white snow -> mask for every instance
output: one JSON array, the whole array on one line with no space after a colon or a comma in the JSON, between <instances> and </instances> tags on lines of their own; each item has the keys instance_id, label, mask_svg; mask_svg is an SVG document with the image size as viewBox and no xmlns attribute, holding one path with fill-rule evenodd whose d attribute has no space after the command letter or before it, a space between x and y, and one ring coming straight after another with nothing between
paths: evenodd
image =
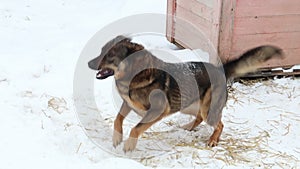
<instances>
[{"instance_id":1,"label":"white snow","mask_svg":"<svg viewBox=\"0 0 300 169\"><path fill-rule=\"evenodd\" d=\"M166 13L166 1L158 0L113 0L87 0L28 0L24 1L10 0L2 0L0 6L0 105L0 169L36 168L108 168L112 169L127 168L135 169L150 168L238 168L242 167L249 168L296 168L300 166L300 135L298 130L300 126L300 78L287 78L264 81L248 85L237 83L233 85L234 91L230 93L227 105L223 113L223 119L225 126L219 146L214 148L206 148L205 143L212 131L208 125L200 125L196 131L188 132L179 127L190 120L190 117L179 114L170 117L157 124L144 134L138 143L136 152L124 155L119 146L116 150L112 148L110 131L106 132L105 128L95 131L95 135L103 140L102 150L92 139L88 138L83 130L75 112L72 97L73 76L76 63L81 51L89 39L99 30L106 25L123 17L146 12ZM95 81L96 96L99 111L106 120L99 124L111 131L113 120L119 105L115 105L112 101L115 92L112 78L102 81ZM138 40L144 42L149 48L167 50L175 48L161 36L156 40L150 37L144 37ZM126 139L129 129L140 118L132 113L124 125ZM191 57L190 51L176 51L180 58L185 54ZM103 151L111 148L111 152ZM129 158L141 156L145 158Z\"/></svg>"}]
</instances>

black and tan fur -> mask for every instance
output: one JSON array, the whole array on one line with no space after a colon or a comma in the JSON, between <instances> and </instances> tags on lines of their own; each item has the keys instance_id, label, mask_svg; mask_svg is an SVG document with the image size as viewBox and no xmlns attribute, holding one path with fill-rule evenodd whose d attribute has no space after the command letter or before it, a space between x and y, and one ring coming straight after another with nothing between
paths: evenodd
<instances>
[{"instance_id":1,"label":"black and tan fur","mask_svg":"<svg viewBox=\"0 0 300 169\"><path fill-rule=\"evenodd\" d=\"M226 64L221 67L216 67L211 64L202 62L167 63L154 56L141 45L130 41L132 40L120 35L106 44L102 49L101 55L87 63L91 69L98 70L97 79L104 79L110 76L114 75L118 91L123 99L123 103L119 112L114 122L114 127L113 144L115 147L122 142L122 127L123 121L131 110L133 110L144 118L131 130L129 139L125 142L123 150L126 152L134 150L136 146L138 137L146 130L158 121L167 116L179 111L183 113L195 115L195 120L182 127L191 131L203 121L214 127L214 131L207 143L210 146L216 146L218 142L223 129L223 124L221 120L221 116L222 110L226 103L227 97L227 90L226 83L227 79L241 76L247 73L256 71L261 64L270 59L277 56L282 56L280 48L270 46L262 46L249 51L244 54L239 58Z\"/></svg>"}]
</instances>

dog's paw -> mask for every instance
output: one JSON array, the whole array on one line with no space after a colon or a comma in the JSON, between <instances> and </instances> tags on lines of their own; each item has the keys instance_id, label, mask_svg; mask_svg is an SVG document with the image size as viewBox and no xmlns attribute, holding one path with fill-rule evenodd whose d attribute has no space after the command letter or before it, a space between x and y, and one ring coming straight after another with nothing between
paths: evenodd
<instances>
[{"instance_id":1,"label":"dog's paw","mask_svg":"<svg viewBox=\"0 0 300 169\"><path fill-rule=\"evenodd\" d=\"M123 134L116 131L115 130L113 134L113 138L112 142L113 140L113 145L115 148L121 143L123 138Z\"/></svg>"},{"instance_id":2,"label":"dog's paw","mask_svg":"<svg viewBox=\"0 0 300 169\"><path fill-rule=\"evenodd\" d=\"M139 139L135 138L130 138L132 137L128 138L124 144L124 146L123 150L126 154L126 152L130 152L134 150L137 144L137 140Z\"/></svg>"},{"instance_id":3,"label":"dog's paw","mask_svg":"<svg viewBox=\"0 0 300 169\"><path fill-rule=\"evenodd\" d=\"M218 145L218 141L214 139L209 139L208 143L206 144L210 147L214 147Z\"/></svg>"}]
</instances>

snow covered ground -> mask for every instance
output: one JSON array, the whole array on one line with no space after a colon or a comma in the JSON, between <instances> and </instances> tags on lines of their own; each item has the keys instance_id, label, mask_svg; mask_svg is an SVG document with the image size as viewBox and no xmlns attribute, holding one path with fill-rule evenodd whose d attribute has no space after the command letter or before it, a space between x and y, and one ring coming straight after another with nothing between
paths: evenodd
<instances>
[{"instance_id":1,"label":"snow covered ground","mask_svg":"<svg viewBox=\"0 0 300 169\"><path fill-rule=\"evenodd\" d=\"M105 128L94 131L96 136L103 140L102 149L95 143L95 138L88 138L84 131L76 115L72 97L73 93L73 78L77 59L88 40L100 29L110 23L125 16L147 12L166 13L166 1L158 0L126 0L101 0L49 0L45 1L33 0L2 0L0 4L0 108L0 169L34 168L99 168L103 169L134 168L222 168L300 168L300 135L298 130L300 126L300 78L287 78L264 81L251 84L246 84L235 83L229 97L228 103L223 113L223 119L225 126L219 146L214 148L206 148L205 143L212 131L210 127L204 125L198 126L197 131L189 132L178 127L189 121L190 117L178 114L164 120L145 133L138 144L137 151L123 156L142 157L138 158L122 157L121 146L110 152L103 150L110 147L111 135L105 133ZM106 121L97 122L104 127L112 127L112 121L116 112L116 107L111 101L113 78L102 81L95 81L97 91L95 96L98 101L99 111ZM170 46L163 37L159 43L150 38L141 39L150 46L159 48L163 44ZM125 134L132 125L131 121L126 121L124 126ZM131 120L136 118L133 114Z\"/></svg>"}]
</instances>

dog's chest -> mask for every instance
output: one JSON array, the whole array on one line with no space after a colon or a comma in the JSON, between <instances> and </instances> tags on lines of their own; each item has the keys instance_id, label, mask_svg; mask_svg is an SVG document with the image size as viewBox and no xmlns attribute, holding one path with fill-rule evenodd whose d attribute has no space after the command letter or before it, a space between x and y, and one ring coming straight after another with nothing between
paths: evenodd
<instances>
[{"instance_id":1,"label":"dog's chest","mask_svg":"<svg viewBox=\"0 0 300 169\"><path fill-rule=\"evenodd\" d=\"M139 115L143 117L146 113L147 109L146 105L142 102L143 98L139 99L138 100L139 96L135 95L135 97L130 97L130 91L128 85L125 83L120 82L116 82L116 87L119 93L122 98L129 106L130 107Z\"/></svg>"}]
</instances>

